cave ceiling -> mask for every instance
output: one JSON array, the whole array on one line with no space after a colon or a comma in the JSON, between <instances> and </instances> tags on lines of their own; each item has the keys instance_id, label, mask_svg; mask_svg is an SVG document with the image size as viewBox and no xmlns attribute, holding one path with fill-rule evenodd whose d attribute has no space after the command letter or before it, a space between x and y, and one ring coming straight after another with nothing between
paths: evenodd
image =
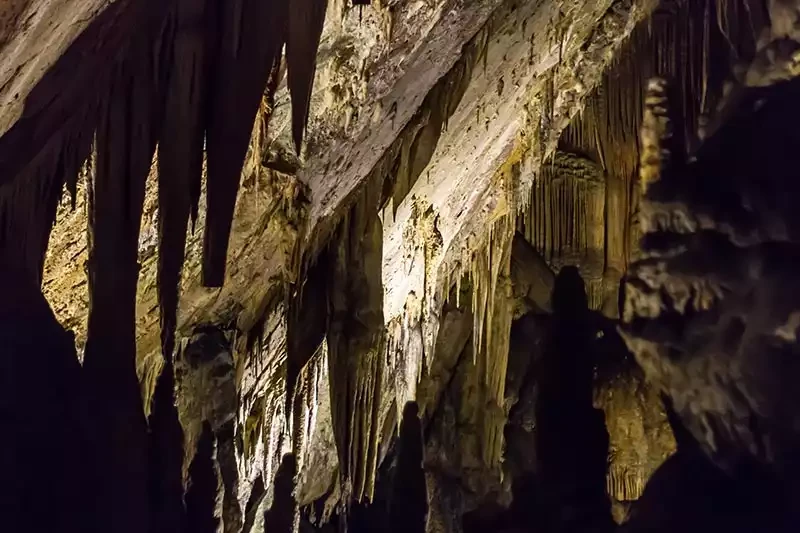
<instances>
[{"instance_id":1,"label":"cave ceiling","mask_svg":"<svg viewBox=\"0 0 800 533\"><path fill-rule=\"evenodd\" d=\"M268 129L257 123L245 165L231 234L226 283L219 289L204 288L201 277L204 194L196 227L188 232L179 309L179 327L185 334L200 323L228 323L246 332L260 317L274 285L297 279L298 254L308 263L325 246L336 224L368 186L394 175L395 191L383 209L385 313L387 323L402 314L409 293L444 293L458 272L469 272L469 253L491 238L487 229L512 211L521 211L537 165L554 148L558 133L581 107L583 98L596 83L620 43L651 7L645 2L480 1L386 2L354 7L344 0L329 1L317 61L305 146L299 158L293 146L290 97L283 68ZM0 125L7 132L20 116L35 113L34 105L48 105L38 83L92 19L108 7L108 2L36 0L5 5ZM85 339L88 308L85 186L79 179L75 201L66 195L60 204L44 267L43 288L60 321L75 331L79 344ZM155 163L147 184L139 243L140 270L136 311L139 359L159 352L157 277L158 206ZM421 239L412 211L432 210L438 242L429 262L407 265ZM542 128L544 105L549 105L551 128ZM117 24L129 8L120 0L119 15L106 24ZM64 90L80 91L81 80L70 79ZM114 47L114 32L99 32ZM100 62L101 57L82 51L86 57ZM548 104L547 90L558 94Z\"/></svg>"},{"instance_id":2,"label":"cave ceiling","mask_svg":"<svg viewBox=\"0 0 800 533\"><path fill-rule=\"evenodd\" d=\"M579 442L586 436L552 424L569 406L569 381L586 378L578 398L593 389L596 412L570 412L606 437L606 493L621 518L677 444L672 408L701 443L704 434L679 386L692 369L667 364L637 317L666 310L667 291L648 292L658 223L682 224L659 211L677 193L648 186L647 177L667 175L664 158L701 148L730 103L758 101L751 91L797 75L797 15L788 1L706 0L372 0L13 0L0 6L0 266L35 277L57 320L74 339L88 393L104 400L93 407L106 455L105 486L143 498L146 439L160 439L186 483L193 461L216 446L225 531L260 531L268 501L280 502L280 470L298 468L292 505L316 505L314 521L349 515L349 505L386 499L386 478L400 491L404 475L385 475L402 458L404 434L424 442L430 525L465 516L488 502L510 509L511 485L531 473L543 437ZM136 498L119 497L105 506L111 517L138 517ZM694 212L713 204L712 191L685 184ZM713 144L687 165L700 176L718 155ZM769 239L778 242L791 207L786 199L777 222L769 218ZM731 231L720 210L691 224ZM585 293L566 303L563 282L571 275ZM721 420L734 426L747 411L734 401ZM769 106L764 115L778 123L780 98L792 99L791 87ZM684 305L691 289L683 289L668 305ZM120 532L142 530L120 518ZM182 437L167 443L172 422ZM670 98L656 76L669 78ZM562 477L546 467L535 475ZM555 406L550 419L539 405Z\"/></svg>"}]
</instances>

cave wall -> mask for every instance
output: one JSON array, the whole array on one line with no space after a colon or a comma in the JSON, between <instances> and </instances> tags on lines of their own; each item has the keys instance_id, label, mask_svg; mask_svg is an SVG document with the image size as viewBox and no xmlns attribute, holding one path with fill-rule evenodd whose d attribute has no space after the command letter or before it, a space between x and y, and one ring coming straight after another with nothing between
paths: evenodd
<instances>
[{"instance_id":1,"label":"cave wall","mask_svg":"<svg viewBox=\"0 0 800 533\"><path fill-rule=\"evenodd\" d=\"M249 146L239 142L245 163L238 200L219 207L213 176L229 156L210 153L201 171L202 150L195 145L196 174L209 184L181 206L178 231L164 231L167 157L153 156L154 137L121 116L132 110L152 111L148 98L104 102L111 110L87 166L73 153L64 171L83 180L66 182L80 210L56 202L62 181L44 181L45 201L34 225L20 224L19 207L40 197L15 184L4 189L4 250L20 245L27 262L43 257L44 290L63 322L76 328L79 346L90 331L85 360L91 382L124 405L135 424L106 417L110 426L143 427L133 369L138 370L151 429L168 422L172 394L183 433L181 448L180 477L197 479L185 513L202 528L290 529L298 518L296 508L315 504L314 522L367 520L360 502L389 500L401 478L392 465L409 461L405 439L423 440L429 529L455 530L447 516L468 514L473 528L486 517L516 514L513 484L531 474L552 480L560 476L524 464L524 453L505 466L504 456L543 436L531 430L530 413L551 384L534 351L515 347L520 334L535 345L554 326L538 315L555 309L548 289L556 284L553 271L578 264L592 308L616 317L617 287L632 260L639 258L637 223L646 235L651 206L635 185L640 159L647 156L636 137L645 107L643 80L655 74L677 78L681 127L693 131L716 100L723 79L714 60L745 53L753 46L741 22L761 20L737 4L665 2L647 24L640 24L653 4L601 2L582 8L535 2L484 2L459 12L448 2L432 2L415 10L393 3L356 10L332 0L321 35L316 80L308 101L296 97L298 41L287 70L276 64L264 76L272 88L253 105L256 115ZM596 383L596 407L602 409L613 455L601 491L624 505L640 497L647 479L674 447L659 394L634 369L612 366ZM228 209L234 212L225 285L220 288L220 269L219 212ZM116 174L127 176L129 206L114 210ZM187 260L183 276L164 283L166 256ZM608 322L584 309L591 333L612 337ZM142 79L119 62L116 83ZM113 146L138 147L130 161L117 159ZM147 461L144 429L138 432L137 460ZM421 428L414 430L417 415L402 415L410 401L418 402ZM180 307L163 291L180 283ZM53 215L59 220L46 258L45 248ZM187 226L192 210L214 215ZM734 51L719 43L733 35L741 45ZM593 352L596 341L588 341L572 352ZM689 423L695 437L715 433ZM639 360L655 364L634 340ZM110 296L122 291L129 295L122 305ZM173 247L164 240L165 232L180 237ZM221 328L213 335L199 326L211 323ZM111 455L109 465L134 464ZM89 218L92 230L85 239L81 230ZM95 258L82 274L85 253ZM677 411L687 418L685 396ZM249 122L236 136L251 135ZM111 337L126 340L116 351ZM31 239L11 240L19 231ZM124 505L146 507L133 498ZM81 297L87 286L98 294ZM570 506L568 493L557 504ZM114 351L119 358L97 359ZM306 145L300 140L307 120Z\"/></svg>"}]
</instances>

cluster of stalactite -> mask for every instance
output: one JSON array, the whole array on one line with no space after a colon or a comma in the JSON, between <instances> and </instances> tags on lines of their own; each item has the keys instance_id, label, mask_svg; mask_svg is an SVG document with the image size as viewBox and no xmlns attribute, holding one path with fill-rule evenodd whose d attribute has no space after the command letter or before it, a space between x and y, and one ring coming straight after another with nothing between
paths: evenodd
<instances>
[{"instance_id":1,"label":"cluster of stalactite","mask_svg":"<svg viewBox=\"0 0 800 533\"><path fill-rule=\"evenodd\" d=\"M510 274L511 252L514 233L514 219L511 215L500 218L492 229L484 247L479 247L473 259L470 277L472 285L472 310L474 319L473 334L473 353L477 375L483 376L481 391L484 396L484 409L480 414L482 421L482 453L485 464L490 467L498 464L502 457L504 420L503 403L513 305Z\"/></svg>"},{"instance_id":2,"label":"cluster of stalactite","mask_svg":"<svg viewBox=\"0 0 800 533\"><path fill-rule=\"evenodd\" d=\"M223 282L229 233L243 161L250 142L253 123L265 92L268 103L277 86L284 45L286 49L287 81L293 103L293 136L299 151L308 114L316 55L327 3L323 1L283 2L235 2L222 5L203 0L176 0L172 2L122 2L109 7L77 41L34 91L31 100L56 90L51 86L93 39L102 43L116 54L114 61L102 62L100 56L91 58L103 67L93 74L91 88L76 96L78 83L87 83L86 77L76 79L44 108L27 113L2 139L3 181L15 181L3 193L3 244L10 252L19 250L21 264L40 276L42 260L63 183L74 195L76 175L84 160L91 161L92 232L91 272L105 269L105 232L112 232L115 245L129 250L138 232L143 183L158 144L159 208L159 282L165 353L171 353L177 297L188 219L197 219L204 150L207 154L207 206L204 243L203 279L206 286L220 286ZM136 262L125 255L108 253L131 270ZM126 219L120 224L104 215L105 206ZM67 119L50 130L42 123L56 119L53 115ZM25 139L23 154L14 148Z\"/></svg>"},{"instance_id":3,"label":"cluster of stalactite","mask_svg":"<svg viewBox=\"0 0 800 533\"><path fill-rule=\"evenodd\" d=\"M329 355L332 414L338 452L344 504L373 498L378 453L377 446L381 431L378 415L379 407L387 402L395 404L396 413L391 420L399 421L402 405L414 399L417 383L432 360L438 314L431 314L433 281L420 288L420 293L409 297L404 315L387 327L383 322L381 272L382 224L379 212L390 220L430 161L439 138L463 96L474 69L485 55L492 28L487 24L465 45L460 58L429 92L417 111L344 209L341 222L330 233L324 227L313 235L302 266L302 276L310 286L300 290L313 298L306 304L294 298L293 315L298 324L298 334L290 333L290 339L309 337L305 312L314 307L314 299L320 292L327 295L329 309L319 332L313 326L311 337L327 335ZM417 211L414 245L418 245L422 260L427 265L441 247L434 213L415 203ZM392 399L381 398L379 394L386 387L387 365L391 365L394 378ZM300 368L304 357L290 345L289 368ZM368 323L354 325L352 316L355 309L361 309L356 320ZM416 334L422 327L435 329L425 335ZM334 274L326 279L323 273L326 269Z\"/></svg>"},{"instance_id":4,"label":"cluster of stalactite","mask_svg":"<svg viewBox=\"0 0 800 533\"><path fill-rule=\"evenodd\" d=\"M544 163L531 189L529 206L518 222L522 233L555 271L564 265L579 265L587 285L591 307L596 310L602 307L604 293L602 285L605 248L605 207L606 195L603 169L589 159L566 152L556 152L551 160Z\"/></svg>"},{"instance_id":5,"label":"cluster of stalactite","mask_svg":"<svg viewBox=\"0 0 800 533\"><path fill-rule=\"evenodd\" d=\"M298 518L297 497L312 498L322 495L315 487L307 488L312 497L296 493L305 463L313 453L309 447L317 429L323 400L321 390L327 381L328 353L324 342L314 350L304 366L296 372L294 386L289 387L287 348L289 342L290 316L281 297L271 301L264 319L247 336L238 338L234 346L220 350L217 340L220 334L212 336L202 331L195 334L177 358L178 373L176 402L182 430L186 440L184 466L189 458L196 457L202 437L200 423L209 425L215 437L214 469L219 480L213 511L224 531L249 533L275 521L281 524L281 531L295 531ZM232 354L241 366L237 373L235 390L227 390L234 385ZM323 465L334 471L335 465Z\"/></svg>"},{"instance_id":6,"label":"cluster of stalactite","mask_svg":"<svg viewBox=\"0 0 800 533\"><path fill-rule=\"evenodd\" d=\"M247 335L245 348L238 348L243 365L242 376L239 388L239 411L238 416L244 476L252 483L259 476L267 485L274 477L284 454L291 451L290 413L286 409L292 403L286 401L286 379L287 361L286 356L287 334L285 306L279 299L260 324Z\"/></svg>"},{"instance_id":7,"label":"cluster of stalactite","mask_svg":"<svg viewBox=\"0 0 800 533\"><path fill-rule=\"evenodd\" d=\"M207 196L202 278L206 286L220 286L224 279L228 239L242 168L259 106L275 92L285 45L288 87L292 97L293 138L299 151L306 122L318 46L327 4L324 0L266 1L217 2L201 0L115 2L99 15L32 92L23 116L0 141L3 189L0 193L0 247L4 257L16 262L31 278L40 280L45 251L63 186L75 195L77 175L86 162L89 220L89 321L83 371L95 397L104 399L94 406L97 434L107 441L101 447L106 501L101 521L114 531L143 531L147 528L146 428L136 376L135 309L139 231L145 180L156 158L159 190L159 295L164 356L172 358L178 294L188 221L197 218L202 176L206 181Z\"/></svg>"},{"instance_id":8,"label":"cluster of stalactite","mask_svg":"<svg viewBox=\"0 0 800 533\"><path fill-rule=\"evenodd\" d=\"M377 212L375 196L380 191L376 189L371 193L367 192L340 224L332 251L334 257L328 295L329 317L327 338L328 342L332 417L339 459L340 479L347 504L350 500L359 501L365 497L371 499L377 458L377 449L380 430L377 413L381 400L383 367L385 363L382 269L382 252L383 234L381 221Z\"/></svg>"},{"instance_id":9,"label":"cluster of stalactite","mask_svg":"<svg viewBox=\"0 0 800 533\"><path fill-rule=\"evenodd\" d=\"M795 531L799 518L791 503L797 491L797 395L791 385L797 378L797 366L786 363L797 354L798 283L795 268L799 250L800 223L795 206L799 191L790 169L796 167L800 141L793 125L798 121L796 52L800 34L795 4L770 2L770 25L758 33L758 47L739 64L713 117L697 129L686 123L681 111L680 88L658 77L649 82L641 130L641 257L630 267L630 278L625 287L625 307L621 329L630 348L649 379L665 394L673 411L673 425L684 427L675 460L659 469L627 531L702 531L710 524L731 531ZM715 493L733 501L722 518L713 506L699 505L682 510L683 500L663 496L685 488L698 493ZM663 511L657 512L652 504L657 498ZM795 50L784 55L776 50Z\"/></svg>"},{"instance_id":10,"label":"cluster of stalactite","mask_svg":"<svg viewBox=\"0 0 800 533\"><path fill-rule=\"evenodd\" d=\"M642 115L646 80L655 75L673 78L681 98L678 103L687 131L696 129L714 107L731 64L738 58L752 56L758 35L766 20L766 5L761 2L714 0L691 2L687 0L669 0L661 3L647 23L637 26L611 62L600 83L586 100L585 107L560 136L559 151L552 162L544 161L532 188L530 204L520 221L526 237L556 270L563 264L575 264L594 272L586 277L591 305L611 316L617 315L617 286L631 259L636 257L639 237L637 224L639 195L635 186L640 156L638 133ZM600 182L584 193L577 175L589 177L587 172L567 172L561 168L568 157L588 168L592 162L599 167L598 176L589 183ZM556 95L545 90L545 116Z\"/></svg>"},{"instance_id":11,"label":"cluster of stalactite","mask_svg":"<svg viewBox=\"0 0 800 533\"><path fill-rule=\"evenodd\" d=\"M657 467L675 451L676 444L657 388L650 386L623 346L614 346L599 355L595 373L594 396L594 405L604 412L606 429L609 435L609 456L606 480L606 490L613 504L634 501L641 497L645 484Z\"/></svg>"},{"instance_id":12,"label":"cluster of stalactite","mask_svg":"<svg viewBox=\"0 0 800 533\"><path fill-rule=\"evenodd\" d=\"M296 280L284 283L285 308L275 310L274 302L265 304L266 314L250 332L257 337L263 326L284 315L285 370L276 380L285 379L285 393L280 383L273 384L285 404L281 409L280 420L291 419L292 449L309 437L308 416L315 417L318 409L298 402L319 387L305 384L305 369L315 367L319 343L326 346L325 362L329 367L330 408L339 468L339 500L345 507L339 510L339 519L346 521L350 503L373 499L378 453L378 442L386 423L397 424L401 407L410 399L423 368L422 357L416 365L410 359L409 343L391 335L384 336L385 327L382 310L383 288L381 282L382 227L379 206L391 217L428 164L441 133L464 93L472 71L487 47L490 29L486 26L465 46L462 56L429 93L420 108L350 202L345 203L340 222L310 235L311 242L302 257L296 258ZM427 261L436 251L435 219L426 210L419 218L425 244L421 251ZM247 442L255 442L249 435L256 435L271 422L262 419L263 403L255 403L255 413L250 418L250 430L243 433ZM391 365L397 380L393 399L384 398L386 364ZM247 403L255 402L267 390L244 379L245 389L261 392L244 394ZM379 418L379 407L384 406L381 415L385 417L387 401L397 406L397 415L388 422ZM258 359L252 348L245 348L244 360ZM279 346L263 346L263 354L275 353ZM245 370L245 376L275 374ZM281 453L266 451L272 458L279 458ZM249 454L262 453L262 449L250 448ZM323 295L328 305L320 305L319 297ZM246 407L239 415L249 418ZM250 346L259 347L260 341L252 341ZM264 451L282 449L264 446Z\"/></svg>"},{"instance_id":13,"label":"cluster of stalactite","mask_svg":"<svg viewBox=\"0 0 800 533\"><path fill-rule=\"evenodd\" d=\"M386 404L387 370L393 370L396 410L416 395L417 383L443 359L471 359L463 372L459 423L476 431L477 448L486 467L500 466L507 420L509 345L518 277L536 271L532 285L556 283L545 261L555 268L571 263L585 264L591 306L600 306L593 283L609 268L621 273L633 251L626 245L638 168L649 191L642 208L646 260L634 269L627 326L631 345L648 362L653 334L641 325L665 306L648 288L660 279L664 254L682 253L685 232L696 238L690 250L715 268L734 253L696 228L732 233L735 242L787 240L771 223L790 217L788 201L776 219L752 220L752 213L717 210L712 191L737 195L736 185L692 189L690 179L710 173L705 167L682 176L679 184L650 185L663 175L663 142L669 132L663 113L663 87L654 84L650 101L637 89L652 72L676 76L684 118L677 131L699 125L722 80L711 63L720 54L744 54L761 9L742 2L670 2L648 27L638 29L582 115L563 137L561 150L540 169L521 228L526 238L515 232L514 205L495 220L485 241L470 249L456 278L456 307L466 278L472 297L460 321L473 327L451 358L441 355L436 333L409 340L428 310L425 298L435 292L425 281L421 297L410 298L397 336L385 338L381 279L382 223L378 209L401 203L423 170L490 36L482 31L399 138L332 233L329 246L307 261L300 275L270 296L264 317L230 350L213 359L225 372L199 373L186 344L174 349L175 314L187 223L197 216L201 176L206 175L209 196L203 277L208 285L221 284L236 188L256 112L266 128L284 43L294 107L293 138L299 148L308 111L308 97L325 3L308 1L278 10L276 2L240 3L210 15L200 2L183 1L163 11L155 54L147 31L108 75L113 87L99 112L97 130L81 130L59 152L55 171L35 167L34 187L22 187L28 168L3 191L3 244L41 275L41 262L61 189L82 167L90 182L92 307L85 371L100 397L113 400L97 408L105 442L99 443L104 512L120 521L109 528L142 532L150 508L152 530L216 531L220 519L225 531L250 531L262 520L268 531L290 532L298 526L296 482L318 414L321 380L329 380L332 425L339 466L339 502L373 500L384 429L380 406ZM157 385L147 434L135 381L133 327L138 233L144 178L151 168L156 144L160 211L160 296L165 364ZM415 406L407 406L402 419L391 516L395 530L422 531L426 511L420 428ZM590 349L587 309L562 309L558 351L574 357ZM706 311L721 296L721 282L692 281L667 303ZM638 498L647 475L622 465L609 470L605 490L620 501ZM233 408L198 391L228 389L233 365L237 365L238 425L231 423ZM426 266L437 249L435 218L422 208L418 221L424 235L421 251ZM793 306L785 303L773 337L793 342L797 324ZM214 29L223 45L211 49L186 26L205 17ZM762 246L751 255L754 270L768 259L794 257L794 249ZM550 311L552 302L537 288L519 293L542 311ZM725 333L741 329L742 302L731 312ZM789 303L797 292L784 271L773 289L786 288ZM550 394L560 378L570 379L564 362L555 364ZM773 113L798 93L794 87L779 92ZM758 207L770 202L750 188L740 195ZM689 189L695 194L676 215L674 197ZM647 108L642 144L636 138L640 108ZM551 425L558 432L558 401L551 401ZM671 153L694 145L674 136ZM721 255L712 259L695 249L701 244ZM753 449L761 446L755 437L737 434ZM567 462L553 440L548 453ZM705 420L693 432L718 431ZM437 311L426 318L444 328ZM264 38L262 19L274 25ZM587 403L575 411L590 419ZM222 512L214 509L222 486ZM727 38L743 44L731 52ZM779 227L794 238L794 225ZM122 442L134 452L117 454ZM563 474L551 469L550 480Z\"/></svg>"}]
</instances>

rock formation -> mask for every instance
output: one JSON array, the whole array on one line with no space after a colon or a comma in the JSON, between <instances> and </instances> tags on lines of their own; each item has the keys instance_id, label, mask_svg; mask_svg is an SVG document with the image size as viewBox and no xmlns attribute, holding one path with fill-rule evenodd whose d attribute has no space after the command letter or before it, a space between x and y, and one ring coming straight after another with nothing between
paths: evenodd
<instances>
[{"instance_id":1,"label":"rock formation","mask_svg":"<svg viewBox=\"0 0 800 533\"><path fill-rule=\"evenodd\" d=\"M795 355L797 339L795 164L800 36L800 8L794 0L475 0L114 0L25 0L0 5L0 316L4 424L2 505L10 531L187 532L403 531L416 532L795 530L799 519L790 504L799 488Z\"/></svg>"}]
</instances>

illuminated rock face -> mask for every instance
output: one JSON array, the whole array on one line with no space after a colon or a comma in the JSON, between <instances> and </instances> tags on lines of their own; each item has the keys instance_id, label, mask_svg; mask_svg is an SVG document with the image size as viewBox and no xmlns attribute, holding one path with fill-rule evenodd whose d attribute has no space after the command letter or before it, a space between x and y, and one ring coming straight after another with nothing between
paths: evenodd
<instances>
[{"instance_id":1,"label":"illuminated rock face","mask_svg":"<svg viewBox=\"0 0 800 533\"><path fill-rule=\"evenodd\" d=\"M782 304L767 336L789 347L725 372L727 397L691 364L639 330L638 318L673 305L714 303L720 283L674 294L679 270L652 271L654 234L665 224L664 202L681 206L677 224L736 233L743 224L767 241L793 242L789 200L768 217L769 192L746 190L736 202L749 207L724 221L703 188L681 181L698 199L670 189L646 195L637 181L653 179L654 137L638 137L664 124L645 114L645 81L655 74L674 78L683 134L705 125L707 137L719 128L706 120L721 95L727 57L755 57L742 82L760 88L796 74L792 2L650 1L431 0L426 2L306 0L225 3L197 0L167 2L119 0L106 6L91 0L29 0L0 7L0 251L42 278L42 291L63 327L73 330L83 369L98 417L109 505L106 518L120 531L220 530L230 533L338 526L351 530L504 531L534 527L607 530L632 507L632 528L640 521L649 479L676 446L662 399L665 394L702 450L724 468L750 453L763 463L792 467L792 414L764 390L774 383L772 371L794 344L794 307ZM764 266L791 253L777 246L754 254L741 293L779 286L791 300L794 275ZM559 272L582 277L581 305L557 303ZM742 422L752 407L763 420L786 415L767 437ZM674 297L666 303L641 288L656 279ZM623 332L641 370L618 339L615 321L622 311ZM620 278L629 275L626 308L618 309ZM681 456L666 465L706 465L705 458ZM738 306L725 333L741 331ZM754 36L767 20L771 8L773 30ZM131 498L113 498L123 487Z\"/></svg>"}]
</instances>

